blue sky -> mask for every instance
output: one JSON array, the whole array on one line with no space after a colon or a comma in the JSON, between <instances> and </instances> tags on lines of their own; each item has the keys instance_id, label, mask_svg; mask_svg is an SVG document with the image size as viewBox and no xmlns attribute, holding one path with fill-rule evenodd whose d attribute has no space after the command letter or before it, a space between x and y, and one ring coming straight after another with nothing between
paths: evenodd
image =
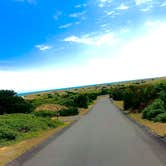
<instances>
[{"instance_id":1,"label":"blue sky","mask_svg":"<svg viewBox=\"0 0 166 166\"><path fill-rule=\"evenodd\" d=\"M74 86L108 82L151 77L164 76L166 69L164 62L166 52L164 43L166 43L166 0L122 0L47 0L0 0L0 15L0 76L2 80L0 84L0 89L13 89L19 92Z\"/></svg>"}]
</instances>

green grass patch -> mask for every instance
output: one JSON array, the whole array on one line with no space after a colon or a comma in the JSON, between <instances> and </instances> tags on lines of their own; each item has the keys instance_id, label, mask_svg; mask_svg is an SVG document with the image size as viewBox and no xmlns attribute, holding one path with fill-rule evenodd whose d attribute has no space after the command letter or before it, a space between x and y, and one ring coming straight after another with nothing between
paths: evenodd
<instances>
[{"instance_id":1,"label":"green grass patch","mask_svg":"<svg viewBox=\"0 0 166 166\"><path fill-rule=\"evenodd\" d=\"M37 135L42 131L57 127L63 124L62 122L56 120L52 120L49 118L38 117L32 114L7 114L5 115L0 115L0 146L5 145L11 144L25 139L33 137Z\"/></svg>"}]
</instances>

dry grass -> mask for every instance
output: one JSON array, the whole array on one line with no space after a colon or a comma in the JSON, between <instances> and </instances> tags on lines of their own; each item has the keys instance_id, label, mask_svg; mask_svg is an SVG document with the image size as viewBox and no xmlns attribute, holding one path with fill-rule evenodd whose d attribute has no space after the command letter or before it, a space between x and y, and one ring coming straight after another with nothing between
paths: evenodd
<instances>
[{"instance_id":1,"label":"dry grass","mask_svg":"<svg viewBox=\"0 0 166 166\"><path fill-rule=\"evenodd\" d=\"M2 147L0 149L0 166L3 166L14 159L19 156L25 152L29 150L33 147L39 144L48 138L55 133L59 131L67 125L69 124L66 124L62 126L55 129L52 129L48 131L44 131L40 133L37 137L23 141L19 143L17 143L13 145Z\"/></svg>"},{"instance_id":2,"label":"dry grass","mask_svg":"<svg viewBox=\"0 0 166 166\"><path fill-rule=\"evenodd\" d=\"M55 104L44 104L39 106L34 110L36 111L45 110L56 111L60 111L62 109L66 109L67 107L61 105Z\"/></svg>"},{"instance_id":3,"label":"dry grass","mask_svg":"<svg viewBox=\"0 0 166 166\"><path fill-rule=\"evenodd\" d=\"M130 115L129 113L129 116L137 121L142 124L146 126L154 132L159 135L163 137L166 136L166 123L158 123L160 122L155 123L151 121L143 119L142 118L142 114L131 113Z\"/></svg>"},{"instance_id":4,"label":"dry grass","mask_svg":"<svg viewBox=\"0 0 166 166\"><path fill-rule=\"evenodd\" d=\"M122 110L124 109L124 102L122 101L113 101L114 104Z\"/></svg>"}]
</instances>

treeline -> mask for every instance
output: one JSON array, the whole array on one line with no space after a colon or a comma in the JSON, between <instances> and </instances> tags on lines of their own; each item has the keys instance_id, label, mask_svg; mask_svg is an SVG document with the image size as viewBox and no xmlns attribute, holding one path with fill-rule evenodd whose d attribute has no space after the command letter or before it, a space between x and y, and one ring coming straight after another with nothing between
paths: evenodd
<instances>
[{"instance_id":1,"label":"treeline","mask_svg":"<svg viewBox=\"0 0 166 166\"><path fill-rule=\"evenodd\" d=\"M166 82L161 82L163 83L150 84L152 83L140 84L136 84L115 86L112 88L111 89L110 93L110 97L114 99L115 100L123 100L124 102L124 108L125 110L129 110L132 112L141 112L143 113L142 117L149 120L157 121L166 122Z\"/></svg>"},{"instance_id":2,"label":"treeline","mask_svg":"<svg viewBox=\"0 0 166 166\"><path fill-rule=\"evenodd\" d=\"M20 113L24 113L28 114L29 113L33 113L34 109L39 106L43 104L58 104L63 106L67 106L65 107L70 109L66 110L62 110L63 113L61 114L65 114L64 111L72 112L71 110L78 113L75 108L88 108L88 105L92 103L99 95L103 94L103 92L102 90L95 92L97 91L82 92L82 93L67 91L63 94L61 95L58 93L52 94L48 94L43 96L39 94L38 96L31 100L26 100L22 97L18 96L15 91L9 90L0 90L0 113L1 115L6 114Z\"/></svg>"},{"instance_id":3,"label":"treeline","mask_svg":"<svg viewBox=\"0 0 166 166\"><path fill-rule=\"evenodd\" d=\"M15 92L11 90L0 90L0 112L1 116L3 114L20 113L29 113L33 111L33 107L31 103L27 101L25 101L22 97L18 96L17 96L16 92Z\"/></svg>"}]
</instances>

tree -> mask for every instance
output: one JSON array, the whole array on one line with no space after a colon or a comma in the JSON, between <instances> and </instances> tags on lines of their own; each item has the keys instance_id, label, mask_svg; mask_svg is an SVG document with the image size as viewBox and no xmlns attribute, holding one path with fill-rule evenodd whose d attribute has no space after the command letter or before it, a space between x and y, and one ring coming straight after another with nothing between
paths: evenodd
<instances>
[{"instance_id":1,"label":"tree","mask_svg":"<svg viewBox=\"0 0 166 166\"><path fill-rule=\"evenodd\" d=\"M84 108L88 108L89 100L89 98L87 94L77 94L79 95L75 98L74 102L76 106L77 107Z\"/></svg>"},{"instance_id":2,"label":"tree","mask_svg":"<svg viewBox=\"0 0 166 166\"><path fill-rule=\"evenodd\" d=\"M15 92L11 90L0 90L0 114L3 114L8 113L6 114L15 113L30 113L32 110L32 106L29 102L25 101L22 97L16 95L16 92Z\"/></svg>"}]
</instances>

